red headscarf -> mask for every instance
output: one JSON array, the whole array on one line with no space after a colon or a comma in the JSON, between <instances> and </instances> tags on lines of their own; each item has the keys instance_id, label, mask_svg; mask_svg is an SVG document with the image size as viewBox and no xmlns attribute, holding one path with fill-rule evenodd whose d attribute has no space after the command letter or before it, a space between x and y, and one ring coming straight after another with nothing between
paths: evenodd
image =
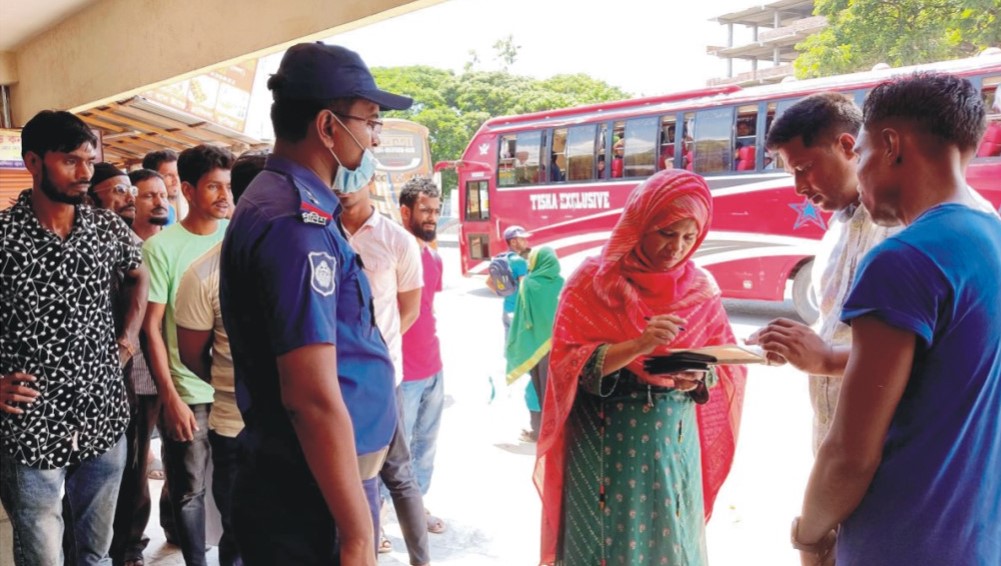
<instances>
[{"instance_id":1,"label":"red headscarf","mask_svg":"<svg viewBox=\"0 0 1001 566\"><path fill-rule=\"evenodd\" d=\"M600 257L588 259L568 280L557 311L534 479L543 501L541 563L554 563L561 521L565 456L565 424L578 390L578 379L588 359L599 345L620 342L640 335L646 325L645 317L672 313L688 320L684 332L654 354L673 349L732 343L735 339L721 301L719 289L708 274L696 266L690 259L707 235L712 213L712 198L704 179L685 170L668 170L655 174L634 190ZM710 396L709 403L698 406L705 513L708 520L716 496L732 464L739 425L745 376L742 366L718 366L719 383ZM700 229L697 242L682 261L667 272L650 272L638 246L643 235L684 219L694 219ZM641 356L627 366L634 374L644 375Z\"/></svg>"}]
</instances>

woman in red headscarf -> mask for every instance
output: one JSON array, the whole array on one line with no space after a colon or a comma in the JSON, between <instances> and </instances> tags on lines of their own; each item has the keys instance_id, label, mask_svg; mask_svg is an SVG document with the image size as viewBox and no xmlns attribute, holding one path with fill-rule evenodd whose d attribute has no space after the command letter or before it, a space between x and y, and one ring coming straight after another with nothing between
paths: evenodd
<instances>
[{"instance_id":1,"label":"woman in red headscarf","mask_svg":"<svg viewBox=\"0 0 1001 566\"><path fill-rule=\"evenodd\" d=\"M706 563L705 526L717 493L730 468L736 442L745 376L742 367L721 365L707 373L651 375L643 370L643 359L670 350L734 343L734 337L713 279L690 260L708 232L713 202L704 179L688 171L668 170L656 174L634 190L600 257L587 260L568 280L556 316L535 478L543 503L541 564L581 565L616 564L680 564L694 566ZM712 390L707 403L702 379Z\"/></svg>"}]
</instances>

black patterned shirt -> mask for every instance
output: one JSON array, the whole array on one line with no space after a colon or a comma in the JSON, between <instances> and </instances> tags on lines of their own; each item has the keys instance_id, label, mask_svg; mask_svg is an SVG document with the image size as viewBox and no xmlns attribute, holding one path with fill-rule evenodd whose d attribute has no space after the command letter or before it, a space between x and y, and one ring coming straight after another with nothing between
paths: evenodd
<instances>
[{"instance_id":1,"label":"black patterned shirt","mask_svg":"<svg viewBox=\"0 0 1001 566\"><path fill-rule=\"evenodd\" d=\"M117 270L134 270L141 264L141 251L132 241L130 229L113 212L77 205L73 228L65 241L41 226L31 206L31 190L26 190L11 208L0 213L0 374L18 371L34 375L38 380L31 384L40 394L32 405L21 405L25 413L16 415L0 412L0 457L12 457L25 466L42 469L61 468L104 453L122 436L128 424L129 413L115 335L110 296L112 279Z\"/></svg>"}]
</instances>

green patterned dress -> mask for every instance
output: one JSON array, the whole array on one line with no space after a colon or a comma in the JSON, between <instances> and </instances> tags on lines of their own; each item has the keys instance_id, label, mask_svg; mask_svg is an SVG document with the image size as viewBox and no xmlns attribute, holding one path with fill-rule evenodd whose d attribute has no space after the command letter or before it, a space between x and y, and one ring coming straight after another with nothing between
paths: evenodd
<instances>
[{"instance_id":1,"label":"green patterned dress","mask_svg":"<svg viewBox=\"0 0 1001 566\"><path fill-rule=\"evenodd\" d=\"M623 370L602 378L600 372L607 346L600 346L588 361L581 376L580 388L567 422L567 456L565 474L562 532L557 564L567 566L619 566L662 565L699 566L707 563L699 442L695 406L688 393L648 387L639 383L631 372ZM706 384L712 386L716 379L711 371Z\"/></svg>"}]
</instances>

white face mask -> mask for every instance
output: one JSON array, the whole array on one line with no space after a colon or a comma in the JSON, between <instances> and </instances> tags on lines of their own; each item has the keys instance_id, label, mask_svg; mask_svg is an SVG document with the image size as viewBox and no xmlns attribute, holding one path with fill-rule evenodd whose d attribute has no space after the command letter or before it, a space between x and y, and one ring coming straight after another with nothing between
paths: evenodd
<instances>
[{"instance_id":1,"label":"white face mask","mask_svg":"<svg viewBox=\"0 0 1001 566\"><path fill-rule=\"evenodd\" d=\"M333 187L335 191L344 194L350 194L358 191L368 185L374 175L376 166L376 160L372 152L361 144L339 118L334 114L335 118L358 146L363 149L362 159L357 168L351 170L344 166L333 150L329 150L339 166L333 180Z\"/></svg>"}]
</instances>

